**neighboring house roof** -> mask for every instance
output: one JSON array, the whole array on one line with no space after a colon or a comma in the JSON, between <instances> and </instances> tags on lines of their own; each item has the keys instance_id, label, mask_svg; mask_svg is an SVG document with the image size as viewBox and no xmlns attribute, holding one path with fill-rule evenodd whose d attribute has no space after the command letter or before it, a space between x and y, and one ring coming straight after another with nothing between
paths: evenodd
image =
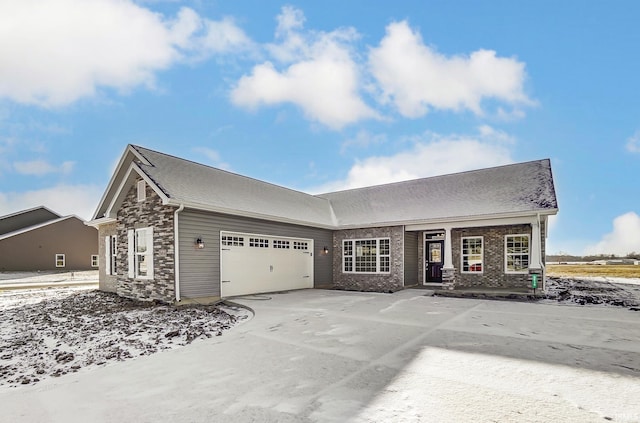
<instances>
[{"instance_id":1,"label":"neighboring house roof","mask_svg":"<svg viewBox=\"0 0 640 423\"><path fill-rule=\"evenodd\" d=\"M547 159L447 175L317 195L311 195L137 146L129 145L125 151L94 216L94 222L115 217L115 213L133 179L134 172L144 177L161 196L165 204L219 212L333 229L347 227L421 223L442 220L482 218L537 214L556 214L557 205L550 163Z\"/></svg>"},{"instance_id":2,"label":"neighboring house roof","mask_svg":"<svg viewBox=\"0 0 640 423\"><path fill-rule=\"evenodd\" d=\"M20 211L3 216L0 216L0 235L12 232L41 223L62 217L60 215L43 206L39 206L29 209Z\"/></svg>"},{"instance_id":3,"label":"neighboring house roof","mask_svg":"<svg viewBox=\"0 0 640 423\"><path fill-rule=\"evenodd\" d=\"M387 222L409 222L430 221L446 219L466 219L473 217L556 211L558 207L553 183L550 160L541 160L433 177L323 194L319 196L330 200L339 226L346 226L380 224Z\"/></svg>"},{"instance_id":4,"label":"neighboring house roof","mask_svg":"<svg viewBox=\"0 0 640 423\"><path fill-rule=\"evenodd\" d=\"M74 215L70 215L68 216L61 217L46 222L20 229L15 231L0 235L0 241L22 234L61 222L70 219L76 219L84 223L84 221L78 217Z\"/></svg>"}]
</instances>

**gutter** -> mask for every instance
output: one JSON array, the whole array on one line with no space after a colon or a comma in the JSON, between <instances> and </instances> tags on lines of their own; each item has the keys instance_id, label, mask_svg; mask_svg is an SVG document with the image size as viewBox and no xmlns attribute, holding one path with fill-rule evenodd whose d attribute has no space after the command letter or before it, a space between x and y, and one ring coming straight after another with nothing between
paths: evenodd
<instances>
[{"instance_id":1,"label":"gutter","mask_svg":"<svg viewBox=\"0 0 640 423\"><path fill-rule=\"evenodd\" d=\"M176 302L180 301L180 272L179 235L179 221L178 214L184 210L184 204L180 204L179 208L174 212L174 266L175 294Z\"/></svg>"}]
</instances>

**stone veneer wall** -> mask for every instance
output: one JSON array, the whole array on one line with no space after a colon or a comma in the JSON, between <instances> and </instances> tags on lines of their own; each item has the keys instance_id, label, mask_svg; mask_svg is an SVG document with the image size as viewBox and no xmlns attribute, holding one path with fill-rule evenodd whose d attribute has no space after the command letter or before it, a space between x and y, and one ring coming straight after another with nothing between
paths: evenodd
<instances>
[{"instance_id":1,"label":"stone veneer wall","mask_svg":"<svg viewBox=\"0 0 640 423\"><path fill-rule=\"evenodd\" d=\"M454 288L469 287L510 288L528 288L530 284L529 274L505 274L505 235L512 234L532 234L531 224L519 225L456 229L452 229L452 248L453 262L455 269ZM461 237L483 236L484 259L484 270L481 274L461 273Z\"/></svg>"},{"instance_id":2,"label":"stone veneer wall","mask_svg":"<svg viewBox=\"0 0 640 423\"><path fill-rule=\"evenodd\" d=\"M118 256L118 279L116 292L120 296L142 300L158 300L164 302L175 302L174 253L174 208L163 205L160 197L147 185L146 190L146 200L138 202L136 184L135 182L128 192L117 214ZM153 227L153 257L154 279L132 279L128 277L128 245L127 230Z\"/></svg>"},{"instance_id":3,"label":"stone veneer wall","mask_svg":"<svg viewBox=\"0 0 640 423\"><path fill-rule=\"evenodd\" d=\"M404 288L404 268L403 263L404 231L402 226L391 227L371 228L335 231L333 237L333 274L334 286L339 289L363 291L386 292L394 292ZM390 237L390 274L369 274L343 273L342 268L343 240L351 239L384 238Z\"/></svg>"},{"instance_id":4,"label":"stone veneer wall","mask_svg":"<svg viewBox=\"0 0 640 423\"><path fill-rule=\"evenodd\" d=\"M117 282L118 278L117 275L106 275L106 264L105 262L106 258L105 254L106 252L105 237L108 236L116 235L117 229L116 223L110 223L112 224L101 225L98 230L99 264L99 290L109 292L117 292Z\"/></svg>"}]
</instances>

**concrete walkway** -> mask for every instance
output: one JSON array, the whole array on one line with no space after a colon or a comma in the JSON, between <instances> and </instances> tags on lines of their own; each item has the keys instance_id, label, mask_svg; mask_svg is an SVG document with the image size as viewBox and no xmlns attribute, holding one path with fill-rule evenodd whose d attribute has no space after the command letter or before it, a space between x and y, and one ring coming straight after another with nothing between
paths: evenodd
<instances>
[{"instance_id":1,"label":"concrete walkway","mask_svg":"<svg viewBox=\"0 0 640 423\"><path fill-rule=\"evenodd\" d=\"M0 421L13 422L159 422L372 422L387 421L402 422L507 421L528 422L567 421L571 422L640 421L640 314L622 309L430 297L420 290L408 290L389 295L317 290L306 290L235 300L254 309L256 317L217 338L194 343L186 347L49 380L32 387L0 390Z\"/></svg>"}]
</instances>

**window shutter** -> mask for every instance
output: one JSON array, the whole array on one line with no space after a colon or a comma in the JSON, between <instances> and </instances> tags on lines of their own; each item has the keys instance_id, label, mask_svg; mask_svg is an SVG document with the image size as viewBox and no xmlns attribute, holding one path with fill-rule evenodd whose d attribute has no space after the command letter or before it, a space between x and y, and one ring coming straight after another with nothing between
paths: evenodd
<instances>
[{"instance_id":1,"label":"window shutter","mask_svg":"<svg viewBox=\"0 0 640 423\"><path fill-rule=\"evenodd\" d=\"M106 276L111 274L111 237L106 235L105 240L105 261L104 259L105 272Z\"/></svg>"},{"instance_id":2,"label":"window shutter","mask_svg":"<svg viewBox=\"0 0 640 423\"><path fill-rule=\"evenodd\" d=\"M146 231L146 246L147 244L146 259L148 264L147 271L148 278L153 279L154 275L154 255L153 240L154 242L153 235L153 227L149 227Z\"/></svg>"},{"instance_id":3,"label":"window shutter","mask_svg":"<svg viewBox=\"0 0 640 423\"><path fill-rule=\"evenodd\" d=\"M128 238L128 278L135 278L135 265L134 254L135 254L134 247L135 249L134 240L134 230L128 230L127 234Z\"/></svg>"}]
</instances>

